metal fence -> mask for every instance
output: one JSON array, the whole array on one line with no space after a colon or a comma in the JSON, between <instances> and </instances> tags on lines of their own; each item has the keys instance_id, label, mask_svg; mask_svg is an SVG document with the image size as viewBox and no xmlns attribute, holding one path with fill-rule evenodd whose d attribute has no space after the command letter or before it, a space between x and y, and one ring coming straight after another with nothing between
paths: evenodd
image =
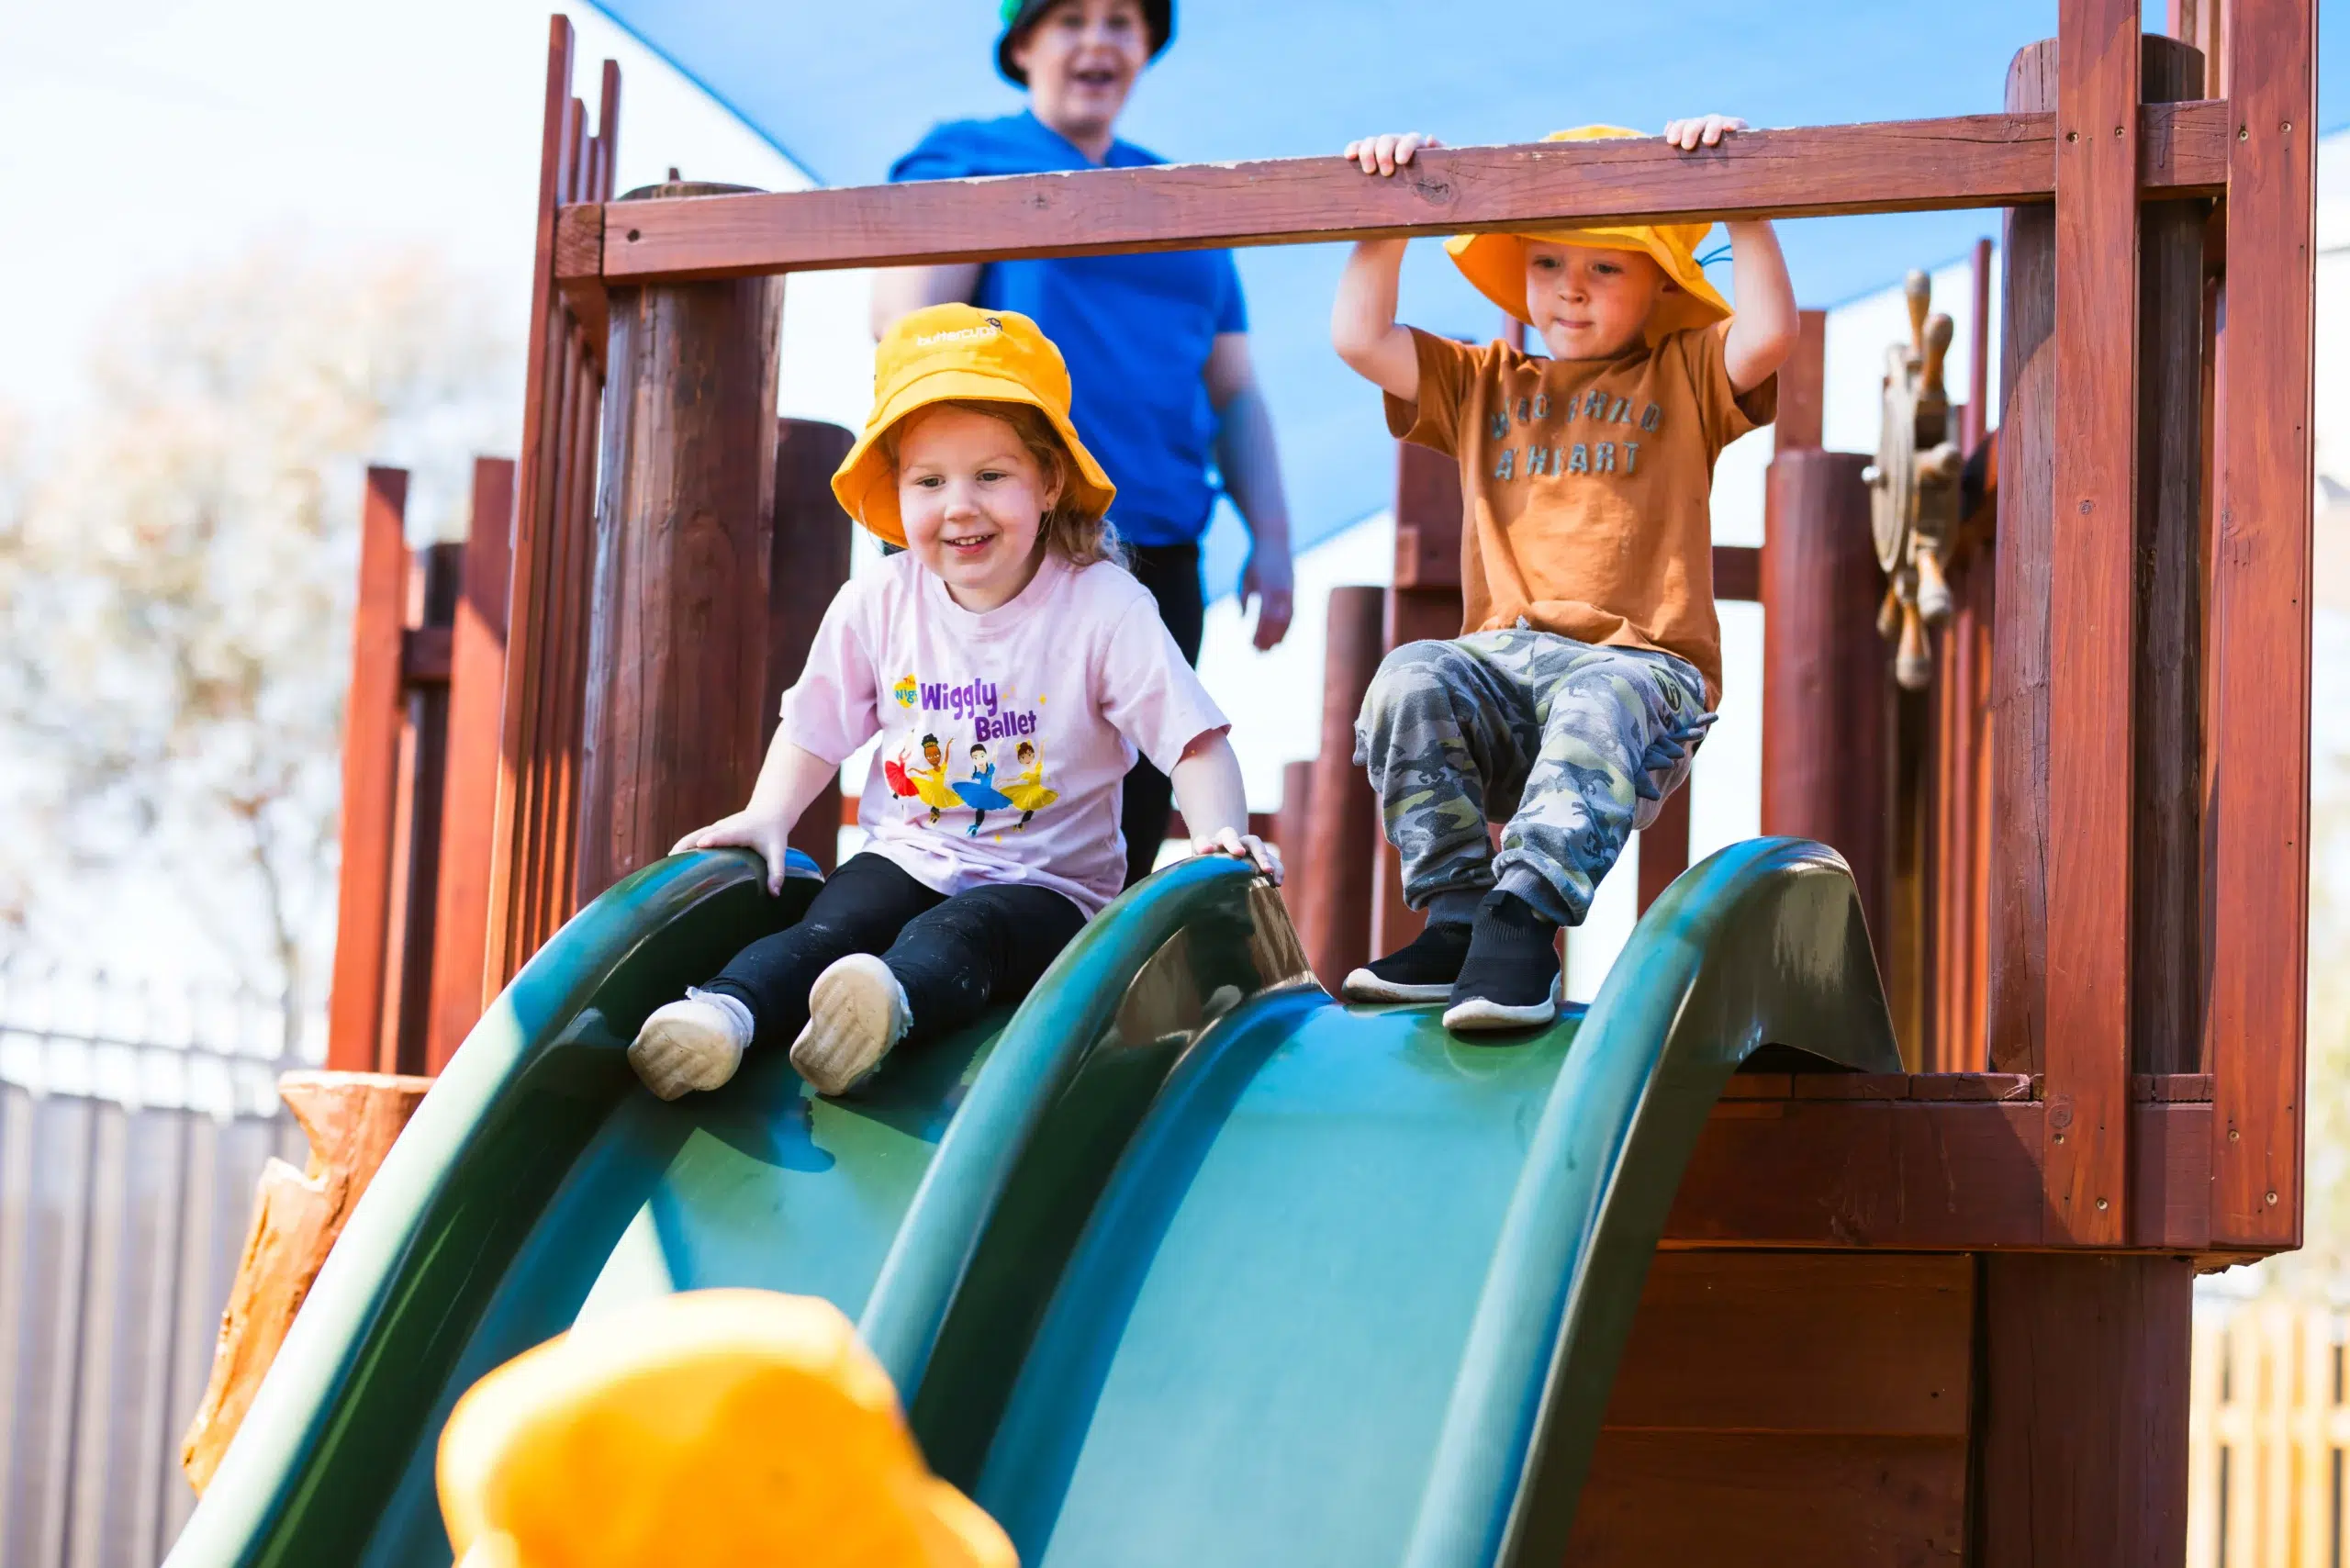
<instances>
[{"instance_id":1,"label":"metal fence","mask_svg":"<svg viewBox=\"0 0 2350 1568\"><path fill-rule=\"evenodd\" d=\"M273 1154L301 1164L306 1140L274 1099L275 1074L310 1053L284 1054L276 1000L234 991L148 987L0 964L0 1568L152 1568L164 1555L196 1501L178 1467L178 1439L201 1398L263 1165Z\"/></svg>"}]
</instances>

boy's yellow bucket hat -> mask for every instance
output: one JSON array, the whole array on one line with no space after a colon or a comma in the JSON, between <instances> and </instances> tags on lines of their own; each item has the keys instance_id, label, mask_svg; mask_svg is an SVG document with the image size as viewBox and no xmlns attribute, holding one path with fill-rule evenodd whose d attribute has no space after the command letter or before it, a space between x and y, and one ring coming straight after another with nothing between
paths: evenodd
<instances>
[{"instance_id":1,"label":"boy's yellow bucket hat","mask_svg":"<svg viewBox=\"0 0 2350 1568\"><path fill-rule=\"evenodd\" d=\"M1671 225L1639 225L1453 236L1446 241L1447 252L1470 282L1513 318L1528 320L1526 241L1532 240L1592 248L1642 251L1653 258L1678 290L1662 295L1651 318L1646 335L1651 344L1673 332L1712 324L1729 318L1733 310L1707 279L1695 253L1712 226L1711 222ZM1551 132L1544 140L1584 140L1639 137L1645 133L1620 127L1595 125Z\"/></svg>"},{"instance_id":2,"label":"boy's yellow bucket hat","mask_svg":"<svg viewBox=\"0 0 2350 1568\"><path fill-rule=\"evenodd\" d=\"M1046 414L1072 463L1062 501L1092 517L1107 513L1116 488L1080 440L1070 420L1071 381L1060 352L1029 318L1016 312L985 310L965 304L941 304L912 312L890 327L877 349L874 404L863 432L833 477L833 489L844 510L880 539L901 547L906 543L893 471L879 438L918 409L952 398L1028 403Z\"/></svg>"},{"instance_id":3,"label":"boy's yellow bucket hat","mask_svg":"<svg viewBox=\"0 0 2350 1568\"><path fill-rule=\"evenodd\" d=\"M442 1435L436 1469L442 1508L458 1568L667 1568L676 1564L789 1564L802 1568L1016 1568L1015 1552L998 1525L954 1487L930 1474L905 1425L891 1382L837 1308L821 1299L751 1290L711 1290L656 1298L589 1321L492 1371L459 1400Z\"/></svg>"}]
</instances>

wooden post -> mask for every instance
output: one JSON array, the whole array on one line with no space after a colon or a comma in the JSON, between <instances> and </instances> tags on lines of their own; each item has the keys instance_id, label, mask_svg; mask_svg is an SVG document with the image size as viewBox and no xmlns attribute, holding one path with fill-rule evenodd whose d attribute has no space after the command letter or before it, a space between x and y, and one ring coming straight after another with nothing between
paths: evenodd
<instances>
[{"instance_id":1,"label":"wooden post","mask_svg":"<svg viewBox=\"0 0 2350 1568\"><path fill-rule=\"evenodd\" d=\"M775 400L782 295L780 277L615 289L611 297L603 487L596 521L575 899L582 904L628 873L664 857L680 834L741 807L757 773L768 657L767 619L777 464ZM688 182L632 191L626 199L718 195L739 188Z\"/></svg>"},{"instance_id":2,"label":"wooden post","mask_svg":"<svg viewBox=\"0 0 2350 1568\"><path fill-rule=\"evenodd\" d=\"M2202 503L2203 241L2208 202L2146 203L2140 208L2138 484L2134 592L2132 898L2128 1030L2132 1072L2167 1074L2201 1072L2202 942L2203 576ZM2143 92L2150 102L2200 96L2204 64L2195 48L2173 39L2150 34L2143 46Z\"/></svg>"},{"instance_id":3,"label":"wooden post","mask_svg":"<svg viewBox=\"0 0 2350 1568\"><path fill-rule=\"evenodd\" d=\"M1395 502L1395 552L1392 588L1387 596L1382 643L1387 651L1414 641L1450 639L1461 634L1464 610L1461 587L1463 505L1457 462L1428 448L1398 442ZM1373 817L1374 899L1370 941L1371 953L1382 956L1411 941L1424 926L1423 916L1404 903L1399 860Z\"/></svg>"},{"instance_id":4,"label":"wooden post","mask_svg":"<svg viewBox=\"0 0 2350 1568\"><path fill-rule=\"evenodd\" d=\"M1809 309L1798 311L1798 342L1780 371L1778 413L1774 424L1774 453L1824 446L1824 364L1826 310Z\"/></svg>"},{"instance_id":5,"label":"wooden post","mask_svg":"<svg viewBox=\"0 0 2350 1568\"><path fill-rule=\"evenodd\" d=\"M2185 1556L2189 1352L2193 1262L2168 1256L2088 1256L2017 1252L1985 1255L1978 1480L1973 1561L1984 1568L2176 1568Z\"/></svg>"},{"instance_id":6,"label":"wooden post","mask_svg":"<svg viewBox=\"0 0 2350 1568\"><path fill-rule=\"evenodd\" d=\"M1993 718L1986 1025L1992 1070L2029 1073L2041 1068L2045 986L2049 627L2054 386L2054 220L2051 207L2009 208L2003 244L2000 464L1994 570L1998 617L1994 627L1990 695ZM2005 102L2009 112L2045 112L2056 108L2056 43L2052 39L2024 48L2011 62Z\"/></svg>"},{"instance_id":7,"label":"wooden post","mask_svg":"<svg viewBox=\"0 0 2350 1568\"><path fill-rule=\"evenodd\" d=\"M436 1074L445 1066L485 1008L489 877L496 804L516 466L511 460L481 458L474 465L471 514L453 632L448 719L448 759L440 844L437 906L433 927L432 989L424 1070Z\"/></svg>"},{"instance_id":8,"label":"wooden post","mask_svg":"<svg viewBox=\"0 0 2350 1568\"><path fill-rule=\"evenodd\" d=\"M408 474L403 469L368 468L361 528L359 582L353 618L352 663L344 723L336 946L330 995L327 1064L331 1070L374 1070L386 1000L391 879L393 875L397 770L402 717L402 658L410 556L403 531Z\"/></svg>"},{"instance_id":9,"label":"wooden post","mask_svg":"<svg viewBox=\"0 0 2350 1568\"><path fill-rule=\"evenodd\" d=\"M853 525L832 494L830 477L855 442L853 433L831 423L786 418L778 421L773 538L767 604L767 656L762 732L764 745L778 724L780 698L800 677L821 619L850 573ZM834 870L843 810L837 780L811 805L791 834L791 846L811 856L827 875Z\"/></svg>"},{"instance_id":10,"label":"wooden post","mask_svg":"<svg viewBox=\"0 0 2350 1568\"><path fill-rule=\"evenodd\" d=\"M1292 868L1302 930L1314 933L1307 953L1324 986L1335 991L1348 972L1368 961L1373 890L1373 844L1379 834L1377 804L1361 769L1353 764L1354 723L1382 655L1386 591L1367 586L1333 588L1328 611L1320 753L1315 761L1311 795L1313 806L1303 862Z\"/></svg>"},{"instance_id":11,"label":"wooden post","mask_svg":"<svg viewBox=\"0 0 2350 1568\"><path fill-rule=\"evenodd\" d=\"M1815 838L1839 850L1853 871L1866 921L1880 951L1889 932L1892 856L1893 689L1887 652L1874 625L1883 585L1870 531L1869 493L1860 476L1869 461L1864 455L1793 447L1775 455L1769 469L1762 592L1764 610L1764 709L1761 820L1764 833Z\"/></svg>"},{"instance_id":12,"label":"wooden post","mask_svg":"<svg viewBox=\"0 0 2350 1568\"><path fill-rule=\"evenodd\" d=\"M1642 914L1672 882L1687 868L1690 850L1690 785L1686 783L1665 800L1656 819L1639 834L1637 865L1637 908Z\"/></svg>"},{"instance_id":13,"label":"wooden post","mask_svg":"<svg viewBox=\"0 0 2350 1568\"><path fill-rule=\"evenodd\" d=\"M2211 971L2207 1003L2215 1098L2213 1243L2291 1247L2300 1242L2308 890L2312 447L2315 7L2312 0L2233 0L2225 14L2224 79L2238 134L2230 140L2224 299L2216 375L2210 656L2216 666L2210 731L2214 782L2203 835L2211 847Z\"/></svg>"}]
</instances>

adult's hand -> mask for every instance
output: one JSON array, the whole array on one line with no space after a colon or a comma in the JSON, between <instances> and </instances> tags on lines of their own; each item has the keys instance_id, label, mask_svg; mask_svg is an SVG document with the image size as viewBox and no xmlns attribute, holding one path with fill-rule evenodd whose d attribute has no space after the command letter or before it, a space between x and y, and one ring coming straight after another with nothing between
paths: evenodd
<instances>
[{"instance_id":1,"label":"adult's hand","mask_svg":"<svg viewBox=\"0 0 2350 1568\"><path fill-rule=\"evenodd\" d=\"M1257 620L1252 640L1258 651L1270 651L1284 639L1293 618L1293 565L1285 543L1269 543L1260 542L1251 552L1241 576L1239 596L1244 613L1253 599L1257 607Z\"/></svg>"}]
</instances>

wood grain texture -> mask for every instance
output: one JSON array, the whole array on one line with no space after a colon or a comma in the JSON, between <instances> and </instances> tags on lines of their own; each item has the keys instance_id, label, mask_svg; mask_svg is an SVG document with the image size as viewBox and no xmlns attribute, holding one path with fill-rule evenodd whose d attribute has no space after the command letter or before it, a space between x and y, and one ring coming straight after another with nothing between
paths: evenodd
<instances>
[{"instance_id":1,"label":"wood grain texture","mask_svg":"<svg viewBox=\"0 0 2350 1568\"><path fill-rule=\"evenodd\" d=\"M431 1085L429 1080L363 1072L309 1071L284 1074L278 1091L309 1139L310 1154L304 1171L272 1158L260 1179L255 1209L220 1327L207 1387L183 1439L181 1464L191 1484L199 1495L207 1487L346 1219Z\"/></svg>"},{"instance_id":2,"label":"wood grain texture","mask_svg":"<svg viewBox=\"0 0 2350 1568\"><path fill-rule=\"evenodd\" d=\"M2130 979L2132 869L2132 813L2115 803L2133 801L2132 696L2137 499L2138 201L2134 137L2143 63L2138 0L2076 0L2060 11L2055 286L2056 375L2050 584L2053 614L2049 708L2046 1045L2046 1182L2052 1238L2111 1245L2126 1235Z\"/></svg>"},{"instance_id":3,"label":"wood grain texture","mask_svg":"<svg viewBox=\"0 0 2350 1568\"><path fill-rule=\"evenodd\" d=\"M1866 457L1796 447L1775 455L1768 470L1761 589L1764 610L1763 733L1761 823L1763 832L1818 839L1839 850L1852 869L1869 930L1882 951L1889 932L1892 863L1893 690L1888 651L1873 624L1884 586L1869 532L1869 492L1860 477Z\"/></svg>"},{"instance_id":4,"label":"wood grain texture","mask_svg":"<svg viewBox=\"0 0 2350 1568\"><path fill-rule=\"evenodd\" d=\"M1807 309L1799 311L1797 341L1778 374L1779 388L1777 416L1774 423L1774 452L1823 445L1826 310Z\"/></svg>"},{"instance_id":5,"label":"wood grain texture","mask_svg":"<svg viewBox=\"0 0 2350 1568\"><path fill-rule=\"evenodd\" d=\"M1975 1265L1964 1256L1695 1250L1660 1254L1651 1264L1603 1422L1607 1428L1964 1438L1969 1408Z\"/></svg>"},{"instance_id":6,"label":"wood grain texture","mask_svg":"<svg viewBox=\"0 0 2350 1568\"><path fill-rule=\"evenodd\" d=\"M1983 1250L2069 1245L2043 1229L2042 1157L2046 1106L2032 1099L1818 1098L1800 1087L1792 1098L1726 1098L1710 1119L1675 1197L1665 1234L1667 1245ZM2210 1107L2202 1103L2146 1101L2129 1107L2135 1142L2145 1154L2132 1173L2135 1224L2115 1245L2195 1252L2215 1245L2209 1215Z\"/></svg>"},{"instance_id":7,"label":"wood grain texture","mask_svg":"<svg viewBox=\"0 0 2350 1568\"><path fill-rule=\"evenodd\" d=\"M403 532L408 475L401 469L369 467L365 476L349 684L344 720L336 942L329 1002L328 1066L341 1070L374 1070L386 997L397 793L396 783L403 720L402 647L408 597L409 553Z\"/></svg>"},{"instance_id":8,"label":"wood grain texture","mask_svg":"<svg viewBox=\"0 0 2350 1568\"><path fill-rule=\"evenodd\" d=\"M2054 188L2054 120L2046 114L2003 115L1752 131L1718 148L1686 155L1655 139L1431 150L1394 180L1366 180L1337 157L1070 173L665 202L604 218L600 275L613 285L818 269L1337 240L1583 223L1680 221L2009 206L2048 199ZM2215 105L2147 107L2148 183L2162 192L2210 194L2222 182L2224 111Z\"/></svg>"},{"instance_id":9,"label":"wood grain texture","mask_svg":"<svg viewBox=\"0 0 2350 1568\"><path fill-rule=\"evenodd\" d=\"M1283 896L1303 916L1299 925L1314 934L1307 949L1315 974L1334 994L1349 971L1368 961L1373 897L1373 850L1381 836L1377 802L1362 769L1353 762L1353 726L1382 653L1386 592L1371 587L1341 587L1330 590L1319 750L1315 762L1304 857L1292 867Z\"/></svg>"},{"instance_id":10,"label":"wood grain texture","mask_svg":"<svg viewBox=\"0 0 2350 1568\"><path fill-rule=\"evenodd\" d=\"M1986 1568L2173 1568L2185 1558L2188 1350L2193 1264L2182 1258L2037 1255L1986 1258L1983 1262L1984 1352L1981 1455L1974 1561Z\"/></svg>"},{"instance_id":11,"label":"wood grain texture","mask_svg":"<svg viewBox=\"0 0 2350 1568\"><path fill-rule=\"evenodd\" d=\"M1429 449L1401 442L1396 443L1395 554L1392 586L1386 599L1382 646L1387 652L1412 641L1452 639L1461 634L1464 611L1461 587L1464 572L1472 569L1463 542L1467 521L1457 461ZM1369 951L1375 956L1392 952L1416 937L1425 925L1421 914L1404 903L1399 858L1374 818L1371 874L1374 895Z\"/></svg>"},{"instance_id":12,"label":"wood grain texture","mask_svg":"<svg viewBox=\"0 0 2350 1568\"><path fill-rule=\"evenodd\" d=\"M761 727L763 745L779 723L781 697L800 677L822 617L850 574L853 525L831 492L830 476L854 443L852 432L828 422L787 418L778 421L774 493L774 527L767 603L767 662ZM839 842L837 822L849 812L836 779L811 804L791 834L791 846L811 856L828 876L835 868Z\"/></svg>"},{"instance_id":13,"label":"wood grain texture","mask_svg":"<svg viewBox=\"0 0 2350 1568\"><path fill-rule=\"evenodd\" d=\"M1636 883L1637 910L1642 914L1675 879L1688 868L1690 850L1690 786L1685 783L1664 800L1655 819L1637 834Z\"/></svg>"},{"instance_id":14,"label":"wood grain texture","mask_svg":"<svg viewBox=\"0 0 2350 1568\"><path fill-rule=\"evenodd\" d=\"M387 1073L424 1074L431 991L442 827L447 778L449 689L446 678L434 682L405 683L396 777L392 868L386 923L389 933L384 1002L374 1069ZM411 651L419 636L430 634L446 644L451 638L458 599L463 546L442 541L419 551L411 566L406 641Z\"/></svg>"},{"instance_id":15,"label":"wood grain texture","mask_svg":"<svg viewBox=\"0 0 2350 1568\"><path fill-rule=\"evenodd\" d=\"M424 1070L438 1074L482 1014L487 953L491 840L495 825L516 465L510 459L479 458L474 465L470 512L452 643L447 767L439 855L439 886L433 933L432 991Z\"/></svg>"},{"instance_id":16,"label":"wood grain texture","mask_svg":"<svg viewBox=\"0 0 2350 1568\"><path fill-rule=\"evenodd\" d=\"M2145 203L2140 209L2138 479L2134 583L2132 816L2129 1035L2133 1071L2156 1073L2193 1072L2202 1066L2203 917L2201 809L2204 741L2203 359L2203 237L2210 203L2190 200ZM2149 35L2143 44L2143 95L2149 99L2191 99L2202 92L2203 62L2196 50L2174 39Z\"/></svg>"},{"instance_id":17,"label":"wood grain texture","mask_svg":"<svg viewBox=\"0 0 2350 1568\"><path fill-rule=\"evenodd\" d=\"M775 409L783 289L780 279L755 279L614 290L610 358L610 402L604 432L603 487L594 526L594 566L587 642L575 901L583 904L628 873L664 857L680 834L740 808L756 778L770 667L767 622L778 455Z\"/></svg>"},{"instance_id":18,"label":"wood grain texture","mask_svg":"<svg viewBox=\"0 0 2350 1568\"><path fill-rule=\"evenodd\" d=\"M1993 628L1990 677L1991 750L1986 1024L1989 1066L2029 1072L2041 1066L2045 1021L2048 721L2055 373L2055 245L2053 210L2040 206L2009 212L2001 251L2001 393L1994 573L1998 617ZM2053 108L2056 96L2056 41L2049 39L2020 50L2010 65L2006 102L2011 111Z\"/></svg>"},{"instance_id":19,"label":"wood grain texture","mask_svg":"<svg viewBox=\"0 0 2350 1568\"><path fill-rule=\"evenodd\" d=\"M2214 1225L2220 1238L2266 1247L2297 1244L2300 1234L2307 941L2313 366L2314 10L2310 0L2235 0L2225 15L2225 51L2239 136L2231 141L2224 287L2215 399L2215 529L2210 581L2215 702L2210 722L2213 781L2204 828L2214 858L2205 884L2213 890L2209 1027L2218 1118Z\"/></svg>"},{"instance_id":20,"label":"wood grain texture","mask_svg":"<svg viewBox=\"0 0 2350 1568\"><path fill-rule=\"evenodd\" d=\"M1967 1447L1964 1439L1604 1431L1595 1450L1566 1561L1583 1568L1652 1568L1661 1563L1766 1565L1863 1564L1916 1568L1961 1562L1966 1512Z\"/></svg>"}]
</instances>

